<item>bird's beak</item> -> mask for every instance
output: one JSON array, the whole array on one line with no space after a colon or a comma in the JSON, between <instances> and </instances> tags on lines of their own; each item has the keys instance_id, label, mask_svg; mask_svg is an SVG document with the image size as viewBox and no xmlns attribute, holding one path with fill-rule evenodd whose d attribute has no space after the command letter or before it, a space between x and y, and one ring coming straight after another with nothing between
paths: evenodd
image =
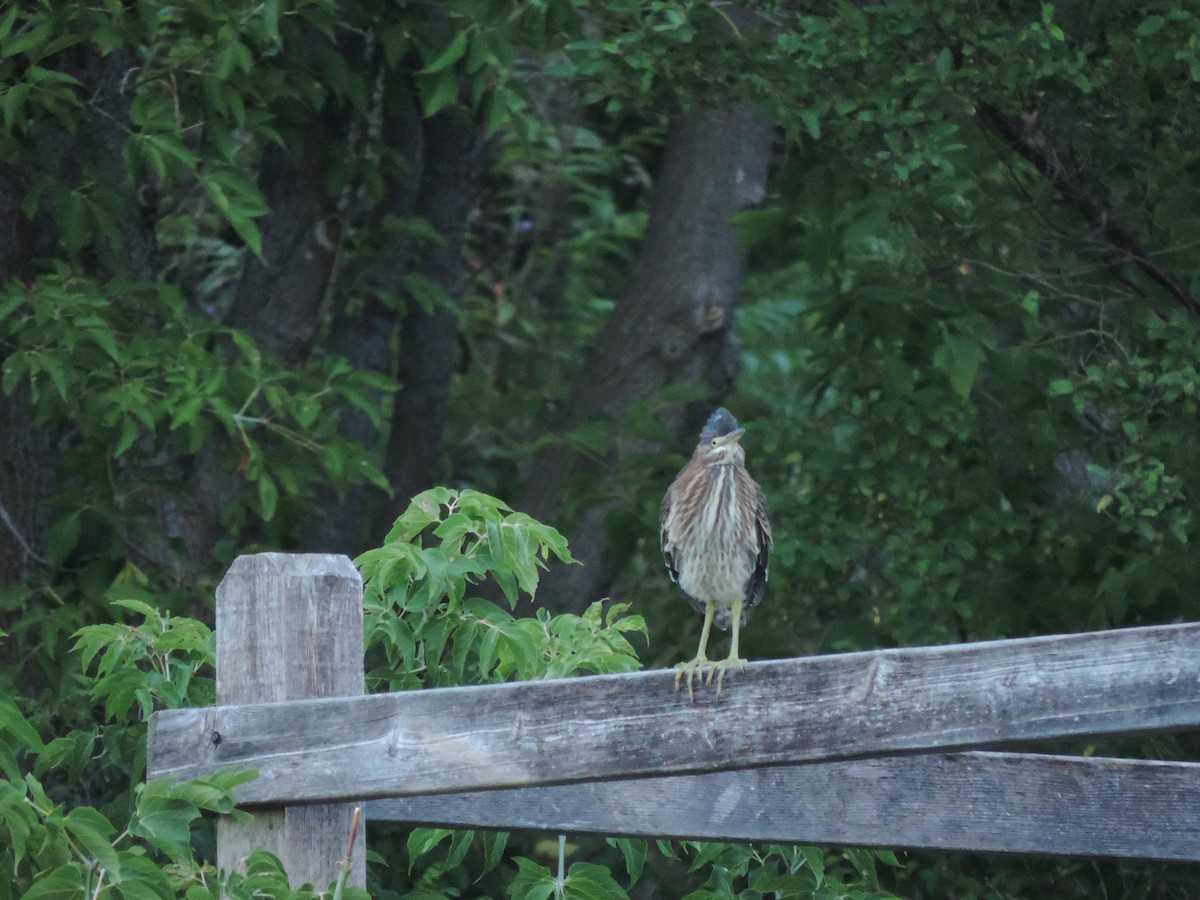
<instances>
[{"instance_id":1,"label":"bird's beak","mask_svg":"<svg viewBox=\"0 0 1200 900\"><path fill-rule=\"evenodd\" d=\"M720 437L718 441L718 446L723 447L735 444L739 442L745 432L745 428L739 428L726 435Z\"/></svg>"}]
</instances>

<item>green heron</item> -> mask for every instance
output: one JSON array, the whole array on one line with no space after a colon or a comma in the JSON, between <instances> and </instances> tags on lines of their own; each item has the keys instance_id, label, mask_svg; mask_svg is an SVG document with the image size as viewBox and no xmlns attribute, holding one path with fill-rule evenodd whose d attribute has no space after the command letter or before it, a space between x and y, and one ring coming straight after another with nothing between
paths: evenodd
<instances>
[{"instance_id":1,"label":"green heron","mask_svg":"<svg viewBox=\"0 0 1200 900\"><path fill-rule=\"evenodd\" d=\"M740 627L745 623L746 611L760 603L766 585L772 537L763 492L745 467L745 450L739 443L745 431L725 408L716 409L701 431L699 442L689 462L677 476L664 497L661 514L661 542L668 571L694 609L705 614L696 658L677 667L676 690L686 675L689 697L694 699L692 682L698 673L702 682L710 684L716 676L718 698L727 668L744 666L745 660L738 656ZM729 656L720 662L709 661L705 653L713 621L722 630L733 628Z\"/></svg>"}]
</instances>

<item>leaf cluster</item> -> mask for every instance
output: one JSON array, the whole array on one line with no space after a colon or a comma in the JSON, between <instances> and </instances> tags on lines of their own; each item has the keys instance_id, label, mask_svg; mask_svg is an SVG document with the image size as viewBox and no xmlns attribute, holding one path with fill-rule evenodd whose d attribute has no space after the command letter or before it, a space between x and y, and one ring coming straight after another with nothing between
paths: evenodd
<instances>
[{"instance_id":1,"label":"leaf cluster","mask_svg":"<svg viewBox=\"0 0 1200 900\"><path fill-rule=\"evenodd\" d=\"M626 634L646 633L642 617L627 615L628 604L593 603L583 615L551 615L542 608L533 616L512 616L522 593L534 597L541 572L552 558L564 563L574 562L560 533L480 492L435 488L416 496L380 546L357 559L365 580L366 642L368 653L382 654L381 665L368 671L368 682L373 688L392 690L429 686L564 677L575 674L632 671L641 667ZM507 601L508 609L472 593L489 578Z\"/></svg>"},{"instance_id":2,"label":"leaf cluster","mask_svg":"<svg viewBox=\"0 0 1200 900\"><path fill-rule=\"evenodd\" d=\"M52 527L47 562L58 566L79 550L86 534L107 534L108 546L87 546L86 554L122 560L130 544L156 540L150 533L130 533L129 506L138 502L139 494L179 477L180 461L197 457L217 434L233 438L243 482L224 510L226 526L237 529L250 521L270 523L281 508L307 503L317 482L330 481L338 487L368 481L384 490L386 482L367 450L340 435L336 426L347 405L378 422L382 415L381 393L395 388L389 379L368 372L354 372L344 360L316 358L303 370L294 370L263 354L247 336L189 311L177 289L117 279L105 285L62 271L26 286L11 282L0 296L0 344L4 349L2 390L9 396L25 391L39 424L66 423L74 449L66 455L64 492L72 503Z\"/></svg>"},{"instance_id":3,"label":"leaf cluster","mask_svg":"<svg viewBox=\"0 0 1200 900\"><path fill-rule=\"evenodd\" d=\"M12 699L0 701L0 843L0 897L72 898L77 897L152 898L251 897L268 888L277 896L307 896L290 892L278 861L261 852L253 855L245 875L220 875L196 853L193 844L203 814L245 815L234 810L232 791L253 774L223 773L177 784L162 780L144 783L145 720L154 707L212 702L211 678L196 674L211 667L213 649L209 629L193 619L166 616L139 600L118 602L140 622L91 625L76 634L82 701L104 707L93 724L43 740L37 720ZM123 785L105 802L87 802L90 791L102 790L106 779ZM95 675L85 674L95 664Z\"/></svg>"}]
</instances>

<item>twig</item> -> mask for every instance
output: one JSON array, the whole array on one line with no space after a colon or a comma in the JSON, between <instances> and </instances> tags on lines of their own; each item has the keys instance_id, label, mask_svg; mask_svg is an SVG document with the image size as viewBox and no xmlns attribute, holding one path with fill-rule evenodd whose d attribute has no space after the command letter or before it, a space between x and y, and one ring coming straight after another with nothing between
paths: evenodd
<instances>
[{"instance_id":1,"label":"twig","mask_svg":"<svg viewBox=\"0 0 1200 900\"><path fill-rule=\"evenodd\" d=\"M12 519L3 503L0 503L0 519L12 534L23 552L26 555L41 565L48 566L48 561L33 550L25 540L23 536Z\"/></svg>"},{"instance_id":2,"label":"twig","mask_svg":"<svg viewBox=\"0 0 1200 900\"><path fill-rule=\"evenodd\" d=\"M1127 228L1093 198L1087 182L1060 164L1057 156L1038 145L1037 136L1031 138L1024 130L1018 120L986 102L979 102L978 107L981 120L1016 153L1032 164L1042 177L1081 214L1100 239L1103 246L1119 251L1150 279L1166 291L1194 318L1200 318L1200 299L1193 295L1184 281L1174 272L1159 264L1143 246L1133 231Z\"/></svg>"},{"instance_id":3,"label":"twig","mask_svg":"<svg viewBox=\"0 0 1200 900\"><path fill-rule=\"evenodd\" d=\"M564 897L565 891L565 863L566 835L561 833L558 837L558 857L557 876L554 886L555 897L559 900Z\"/></svg>"},{"instance_id":4,"label":"twig","mask_svg":"<svg viewBox=\"0 0 1200 900\"><path fill-rule=\"evenodd\" d=\"M361 816L362 808L359 806L354 809L346 853L339 867L339 871L333 895L333 900L341 900L346 882L352 867L353 852Z\"/></svg>"}]
</instances>

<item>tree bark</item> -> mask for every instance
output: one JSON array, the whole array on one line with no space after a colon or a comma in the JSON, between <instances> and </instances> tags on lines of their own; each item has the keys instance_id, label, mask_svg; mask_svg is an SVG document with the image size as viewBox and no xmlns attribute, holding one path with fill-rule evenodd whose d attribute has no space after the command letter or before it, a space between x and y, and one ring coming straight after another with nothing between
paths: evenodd
<instances>
[{"instance_id":1,"label":"tree bark","mask_svg":"<svg viewBox=\"0 0 1200 900\"><path fill-rule=\"evenodd\" d=\"M327 348L331 354L345 357L356 370L395 374L395 339L399 320L394 301L382 299L402 295L404 276L411 271L411 241L396 235L391 242L365 257L346 274L352 282L367 287L351 304L347 291L342 291L330 324ZM409 78L394 74L387 79L383 89L381 135L383 143L403 159L403 177L389 179L384 198L359 226L382 232L387 216L412 217L418 183L422 180L424 161L424 122ZM321 491L314 510L299 537L299 548L308 552L335 552L354 557L371 545L376 513L382 502L375 487L359 484L348 487L339 497L331 486ZM338 427L341 434L369 451L381 452L386 436L363 410L345 407Z\"/></svg>"},{"instance_id":2,"label":"tree bark","mask_svg":"<svg viewBox=\"0 0 1200 900\"><path fill-rule=\"evenodd\" d=\"M49 524L46 502L55 486L56 429L35 423L27 389L23 385L11 394L0 393L0 585L19 584L42 559L45 532ZM37 228L19 208L26 189L23 174L14 166L3 164L0 168L0 283L6 288L32 279L40 256L38 244L45 243L46 228ZM0 345L0 364L10 351ZM9 624L0 616L0 630ZM38 225L47 226L44 215Z\"/></svg>"},{"instance_id":3,"label":"tree bark","mask_svg":"<svg viewBox=\"0 0 1200 900\"><path fill-rule=\"evenodd\" d=\"M294 365L307 357L322 322L335 271L343 224L324 184L331 149L346 146L346 124L338 114L328 109L318 117L311 131L288 148L271 145L264 151L259 185L272 211L262 230L262 257L248 260L227 323L248 333L262 349Z\"/></svg>"},{"instance_id":4,"label":"tree bark","mask_svg":"<svg viewBox=\"0 0 1200 900\"><path fill-rule=\"evenodd\" d=\"M32 277L37 259L53 251L55 241L46 239L54 231L49 226L48 217L43 215L35 225L20 208L27 189L27 172L10 163L0 161L0 283L6 286L15 279L27 281Z\"/></svg>"},{"instance_id":5,"label":"tree bark","mask_svg":"<svg viewBox=\"0 0 1200 900\"><path fill-rule=\"evenodd\" d=\"M327 107L304 128L296 128L288 147L267 146L260 163L259 186L271 211L261 225L262 257L248 259L225 323L246 332L264 352L275 355L292 367L303 362L309 355L324 320L340 253L343 222L324 185L331 154L345 151L349 125L348 114ZM185 566L210 559L214 545L228 533L220 514L244 487L244 477L236 471L237 452L227 438L215 438L204 445L196 456L187 460L186 486L178 503L162 509L164 528L177 535L186 547Z\"/></svg>"},{"instance_id":6,"label":"tree bark","mask_svg":"<svg viewBox=\"0 0 1200 900\"><path fill-rule=\"evenodd\" d=\"M633 399L657 395L670 380L698 386L710 398L717 398L731 386L737 370L737 343L733 327L735 299L745 259L731 220L736 213L759 202L764 195L772 128L742 108L708 109L695 107L678 116L669 129L644 241L625 292L588 353L572 391L560 435L591 421L620 422ZM547 574L538 600L553 609L577 611L602 594L624 561L607 556L605 524L611 505L590 510L566 529L573 554L585 565L558 568ZM547 447L536 459L517 506L538 519L557 525L563 501L580 461L577 453L563 440ZM692 427L707 413L710 401L668 412L673 430Z\"/></svg>"},{"instance_id":7,"label":"tree bark","mask_svg":"<svg viewBox=\"0 0 1200 900\"><path fill-rule=\"evenodd\" d=\"M349 359L356 368L396 374L401 388L394 399L389 435L381 435L369 418L354 409L345 412L341 433L369 449L385 441L383 468L393 486L393 497L380 500L374 488L353 486L339 499L329 497L321 517L306 528L300 545L314 551L338 551L352 556L377 543L414 494L433 485L437 477L450 383L458 359L458 306L464 287L460 258L468 219L475 202L483 145L481 128L457 109L424 120L411 95L411 86L398 79L389 84L383 133L385 142L405 158L407 177L391 186L377 216L422 217L441 237L440 243L414 238L400 238L357 274L359 279L387 297L406 297L405 277L416 273L427 277L444 291L447 305L426 309L409 296L404 313L398 314L393 305L370 296L354 311L340 310L331 326L328 349ZM399 327L398 354L394 340Z\"/></svg>"},{"instance_id":8,"label":"tree bark","mask_svg":"<svg viewBox=\"0 0 1200 900\"><path fill-rule=\"evenodd\" d=\"M97 169L101 176L126 187L125 212L119 224L121 234L120 263L127 272L145 281L154 281L158 274L158 250L156 230L157 186L149 183L127 184L125 173L125 144L133 128L131 115L134 93L123 85L141 65L132 51L123 48L105 56L90 54L86 69L96 88L89 106L89 121L92 146L97 157ZM96 261L96 269L102 273L112 267L102 254ZM72 141L74 147L80 146L80 142Z\"/></svg>"},{"instance_id":9,"label":"tree bark","mask_svg":"<svg viewBox=\"0 0 1200 900\"><path fill-rule=\"evenodd\" d=\"M55 431L48 427L35 425L27 390L23 386L10 395L0 394L0 586L20 583L31 570L44 563L44 538L50 522L46 501L52 495L57 481L54 464L58 451Z\"/></svg>"},{"instance_id":10,"label":"tree bark","mask_svg":"<svg viewBox=\"0 0 1200 900\"><path fill-rule=\"evenodd\" d=\"M433 485L437 478L451 377L458 363L458 307L465 286L461 262L463 239L476 195L483 145L481 126L456 111L447 111L425 121L424 168L413 212L427 221L442 238L440 245L422 247L420 272L441 287L448 302L430 310L410 300L401 325L398 368L400 390L395 399L390 435L383 468L394 488L393 500L382 509L375 528L382 533L416 493Z\"/></svg>"}]
</instances>

